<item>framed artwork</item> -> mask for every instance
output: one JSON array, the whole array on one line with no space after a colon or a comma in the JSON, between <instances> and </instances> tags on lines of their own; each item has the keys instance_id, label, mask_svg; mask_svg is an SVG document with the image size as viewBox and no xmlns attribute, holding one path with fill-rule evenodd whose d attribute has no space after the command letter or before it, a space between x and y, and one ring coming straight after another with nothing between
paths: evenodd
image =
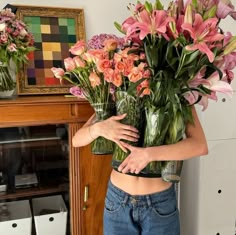
<instances>
[{"instance_id":1,"label":"framed artwork","mask_svg":"<svg viewBox=\"0 0 236 235\"><path fill-rule=\"evenodd\" d=\"M23 69L18 73L17 77L18 95L43 94L64 94L69 93L70 84L60 84L59 79L55 78L51 70L52 67L63 67L63 61L65 58L70 56L69 48L79 40L84 39L85 41L85 34L84 13L83 9L59 8L45 7L23 6L18 5L16 14L18 18L22 20L27 24L29 31L33 34L35 42L34 45L37 49L36 51L32 52L28 55L29 59L29 63L25 65Z\"/></svg>"}]
</instances>

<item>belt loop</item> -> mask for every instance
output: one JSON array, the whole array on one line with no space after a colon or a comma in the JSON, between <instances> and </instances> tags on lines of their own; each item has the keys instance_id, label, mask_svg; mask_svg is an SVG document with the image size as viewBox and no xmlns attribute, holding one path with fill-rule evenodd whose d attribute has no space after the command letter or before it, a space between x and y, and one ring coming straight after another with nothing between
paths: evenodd
<instances>
[{"instance_id":1,"label":"belt loop","mask_svg":"<svg viewBox=\"0 0 236 235\"><path fill-rule=\"evenodd\" d=\"M122 203L124 205L128 202L129 196L127 195L126 194Z\"/></svg>"},{"instance_id":2,"label":"belt loop","mask_svg":"<svg viewBox=\"0 0 236 235\"><path fill-rule=\"evenodd\" d=\"M147 195L146 197L147 203L150 208L151 205L151 200L150 196Z\"/></svg>"}]
</instances>

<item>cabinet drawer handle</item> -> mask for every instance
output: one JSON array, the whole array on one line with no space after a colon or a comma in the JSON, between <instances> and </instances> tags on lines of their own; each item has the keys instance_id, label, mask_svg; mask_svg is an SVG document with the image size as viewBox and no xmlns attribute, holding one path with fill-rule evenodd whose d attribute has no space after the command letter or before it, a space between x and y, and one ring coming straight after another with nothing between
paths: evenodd
<instances>
[{"instance_id":1,"label":"cabinet drawer handle","mask_svg":"<svg viewBox=\"0 0 236 235\"><path fill-rule=\"evenodd\" d=\"M84 202L87 202L88 201L89 191L88 185L86 185L84 189Z\"/></svg>"}]
</instances>

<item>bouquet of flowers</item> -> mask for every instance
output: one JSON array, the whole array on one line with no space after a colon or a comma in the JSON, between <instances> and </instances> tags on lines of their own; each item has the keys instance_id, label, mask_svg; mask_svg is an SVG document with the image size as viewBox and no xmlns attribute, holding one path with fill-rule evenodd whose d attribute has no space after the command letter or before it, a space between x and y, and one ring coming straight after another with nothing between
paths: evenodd
<instances>
[{"instance_id":1,"label":"bouquet of flowers","mask_svg":"<svg viewBox=\"0 0 236 235\"><path fill-rule=\"evenodd\" d=\"M121 114L126 113L125 118L121 122L135 127L140 130L142 129L143 125L144 97L150 93L149 84L149 80L151 73L148 66L143 49L134 43L128 43L123 49L115 53L109 71L109 76L108 76L111 80L115 87L115 92L116 114ZM126 153L116 144L113 155L113 160L112 164L114 168L118 168L119 164L127 157L128 153ZM129 142L133 145L137 145L141 143L141 138L139 143L135 143Z\"/></svg>"},{"instance_id":2,"label":"bouquet of flowers","mask_svg":"<svg viewBox=\"0 0 236 235\"><path fill-rule=\"evenodd\" d=\"M61 68L56 68L54 67L51 69L55 77L61 80L66 80L74 86L69 90L72 94L78 97L87 99L95 111L97 121L105 119L114 114L115 106L112 96L112 92L114 87L113 83L115 83L109 76L110 72L111 62L115 53L122 45L122 39L115 36L115 35L102 34L93 36L86 45L85 40L80 40L69 49L72 56L64 59L65 69ZM108 154L113 152L113 143L100 137L92 143L92 152L95 154Z\"/></svg>"},{"instance_id":3,"label":"bouquet of flowers","mask_svg":"<svg viewBox=\"0 0 236 235\"><path fill-rule=\"evenodd\" d=\"M135 43L139 49L144 51L148 71L151 71L151 75L145 80L149 94L144 98L146 119L144 134L143 146L153 146L176 143L184 138L185 128L186 124L193 121L191 110L191 106L197 103L203 106L203 110L207 109L208 99L217 100L217 92L222 92L231 95L233 92L230 84L233 78L233 70L236 65L236 37L232 36L230 32L225 33L220 27L220 21L230 14L236 20L236 13L233 6L230 1L213 0L209 1L201 0L190 0L185 3L181 0L172 1L166 11L160 1L156 0L154 4L147 2L143 4L139 2L135 5L130 5L129 9L133 14L121 24L115 22L116 27L124 34L126 42ZM151 162L141 173L161 174L163 179L167 181L179 181L182 165L182 161L170 161L168 162Z\"/></svg>"},{"instance_id":4,"label":"bouquet of flowers","mask_svg":"<svg viewBox=\"0 0 236 235\"><path fill-rule=\"evenodd\" d=\"M32 46L34 42L32 34L28 32L27 27L23 21L17 19L15 14L11 10L9 7L0 11L0 91L6 91L11 90L15 88L15 83L12 79L10 74L8 68L11 62L15 63L18 70L22 65L28 61L27 54L36 49Z\"/></svg>"}]
</instances>

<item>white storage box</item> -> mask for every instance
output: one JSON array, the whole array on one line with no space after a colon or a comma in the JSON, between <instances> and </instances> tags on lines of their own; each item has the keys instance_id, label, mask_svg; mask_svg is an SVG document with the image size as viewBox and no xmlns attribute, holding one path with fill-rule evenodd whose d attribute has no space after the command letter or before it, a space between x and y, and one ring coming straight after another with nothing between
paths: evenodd
<instances>
[{"instance_id":1,"label":"white storage box","mask_svg":"<svg viewBox=\"0 0 236 235\"><path fill-rule=\"evenodd\" d=\"M14 201L10 202L0 203L0 209L5 204L9 213L8 219L4 221L0 221L0 234L5 235L31 235L32 223L32 218L29 201L27 200L23 200L19 201ZM1 220L3 216L0 215Z\"/></svg>"},{"instance_id":2,"label":"white storage box","mask_svg":"<svg viewBox=\"0 0 236 235\"><path fill-rule=\"evenodd\" d=\"M61 195L55 195L57 196L52 196L37 198L32 199L32 203L34 219L35 223L36 231L37 235L64 235L66 234L67 218L67 214L68 214L66 206L63 199Z\"/></svg>"}]
</instances>

